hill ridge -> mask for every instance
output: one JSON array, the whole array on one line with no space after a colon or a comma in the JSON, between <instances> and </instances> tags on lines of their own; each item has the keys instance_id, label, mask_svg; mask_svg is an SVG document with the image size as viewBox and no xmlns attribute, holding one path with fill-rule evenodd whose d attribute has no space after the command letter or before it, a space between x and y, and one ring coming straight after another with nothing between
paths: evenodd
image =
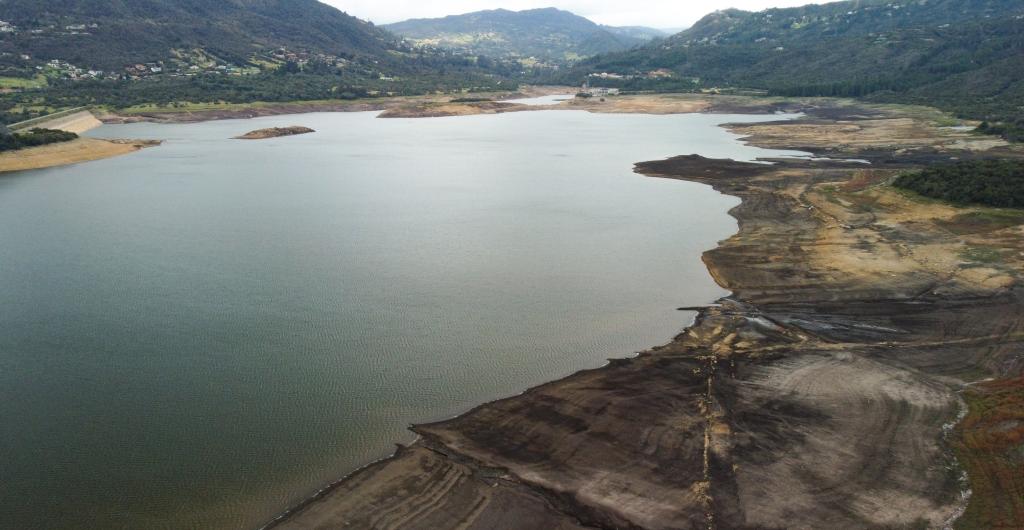
<instances>
[{"instance_id":1,"label":"hill ridge","mask_svg":"<svg viewBox=\"0 0 1024 530\"><path fill-rule=\"evenodd\" d=\"M554 64L562 64L600 53L626 50L665 35L658 30L640 27L619 28L601 25L569 11L553 7L515 11L502 8L477 11L436 18L416 18L382 26L419 45L426 45L455 50L464 53L501 58L533 59Z\"/></svg>"},{"instance_id":2,"label":"hill ridge","mask_svg":"<svg viewBox=\"0 0 1024 530\"><path fill-rule=\"evenodd\" d=\"M1024 4L1017 0L850 0L839 2L758 11L724 10L709 14L692 27L652 45L587 59L559 80L576 84L590 74L607 73L599 82L630 89L654 89L695 90L730 87L761 89L777 95L871 97L880 101L900 101L933 104L974 117L1003 120L1024 114Z\"/></svg>"}]
</instances>

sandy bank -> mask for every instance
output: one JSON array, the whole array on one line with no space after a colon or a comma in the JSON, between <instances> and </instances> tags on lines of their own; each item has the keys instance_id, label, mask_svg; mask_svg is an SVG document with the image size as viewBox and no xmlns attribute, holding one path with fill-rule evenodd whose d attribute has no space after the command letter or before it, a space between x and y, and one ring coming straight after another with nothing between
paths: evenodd
<instances>
[{"instance_id":1,"label":"sandy bank","mask_svg":"<svg viewBox=\"0 0 1024 530\"><path fill-rule=\"evenodd\" d=\"M143 148L157 145L161 142L136 140L106 140L90 138L80 138L72 141L29 148L0 154L0 172L8 172L52 167L96 160L117 156L133 152Z\"/></svg>"},{"instance_id":2,"label":"sandy bank","mask_svg":"<svg viewBox=\"0 0 1024 530\"><path fill-rule=\"evenodd\" d=\"M826 160L786 160L770 166L690 156L639 164L637 170L649 176L703 182L743 200L732 213L739 221L739 232L703 257L715 279L734 294L701 311L698 321L666 346L528 390L522 395L479 406L456 419L413 427L422 439L394 457L361 470L274 524L286 528L586 528L941 527L962 510L961 483L947 470L953 462L945 425L958 415L958 385L986 377L1011 377L1024 372L1019 353L1024 345L1024 217L977 208L962 209L915 199L885 185L898 171L952 158L1024 155L995 141L940 128L927 112L814 100L764 102L810 113L803 121L733 126L753 143L873 162L870 166ZM727 112L749 107L749 100L712 98L705 110ZM699 97L657 102L664 109L704 104Z\"/></svg>"},{"instance_id":3,"label":"sandy bank","mask_svg":"<svg viewBox=\"0 0 1024 530\"><path fill-rule=\"evenodd\" d=\"M489 114L494 114L532 110L539 110L535 108L517 104L495 101L485 101L481 102L433 102L417 103L409 105L401 105L390 108L381 113L380 118L417 118L440 117L463 116Z\"/></svg>"},{"instance_id":4,"label":"sandy bank","mask_svg":"<svg viewBox=\"0 0 1024 530\"><path fill-rule=\"evenodd\" d=\"M319 112L359 112L383 110L389 106L382 100L361 100L354 101L274 103L247 105L212 105L208 108L186 109L164 109L126 113L107 112L99 114L98 118L105 124L118 124L144 122L159 123L195 123L209 121L231 119L246 119L273 116Z\"/></svg>"}]
</instances>

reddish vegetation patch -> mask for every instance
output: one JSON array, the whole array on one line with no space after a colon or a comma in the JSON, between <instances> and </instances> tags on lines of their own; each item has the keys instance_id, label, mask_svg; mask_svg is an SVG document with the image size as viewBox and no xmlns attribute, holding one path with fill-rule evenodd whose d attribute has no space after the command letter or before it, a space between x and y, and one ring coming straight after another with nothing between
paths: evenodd
<instances>
[{"instance_id":1,"label":"reddish vegetation patch","mask_svg":"<svg viewBox=\"0 0 1024 530\"><path fill-rule=\"evenodd\" d=\"M966 512L956 526L963 529L985 528L1019 528L1024 518L1024 377L982 383L968 390L964 396L969 406L969 413L958 428L957 452L961 462L967 470L973 495Z\"/></svg>"}]
</instances>

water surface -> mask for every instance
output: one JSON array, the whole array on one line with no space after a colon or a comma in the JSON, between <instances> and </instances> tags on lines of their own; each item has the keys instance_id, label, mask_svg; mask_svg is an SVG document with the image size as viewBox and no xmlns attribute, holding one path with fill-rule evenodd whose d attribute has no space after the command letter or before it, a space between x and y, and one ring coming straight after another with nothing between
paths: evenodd
<instances>
[{"instance_id":1,"label":"water surface","mask_svg":"<svg viewBox=\"0 0 1024 530\"><path fill-rule=\"evenodd\" d=\"M739 116L635 116L556 111L435 119L377 119L373 113L317 114L185 125L103 126L94 136L166 139L165 145L109 160L0 178L0 528L252 528L325 484L411 440L407 424L447 418L473 406L669 340L693 317L674 308L708 303L723 295L700 262L700 254L736 230L726 211L738 201L696 184L633 175L632 163L688 153L743 159L780 154L744 146L717 123L766 119ZM229 140L254 128L308 125L316 134L257 141Z\"/></svg>"},{"instance_id":2,"label":"water surface","mask_svg":"<svg viewBox=\"0 0 1024 530\"><path fill-rule=\"evenodd\" d=\"M522 104L532 106L548 106L557 105L563 102L574 99L574 94L557 94L555 95L550 95L526 98L506 100L505 102Z\"/></svg>"}]
</instances>

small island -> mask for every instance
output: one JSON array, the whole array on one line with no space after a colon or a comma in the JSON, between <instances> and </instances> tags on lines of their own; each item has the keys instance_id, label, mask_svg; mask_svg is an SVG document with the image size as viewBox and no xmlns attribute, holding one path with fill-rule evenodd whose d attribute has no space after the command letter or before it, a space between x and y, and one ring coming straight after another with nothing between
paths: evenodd
<instances>
[{"instance_id":1,"label":"small island","mask_svg":"<svg viewBox=\"0 0 1024 530\"><path fill-rule=\"evenodd\" d=\"M254 140L264 139L287 136L306 134L315 132L314 130L306 127L298 126L291 126L289 127L278 127L261 129L252 131L241 136L235 137L235 139Z\"/></svg>"}]
</instances>

